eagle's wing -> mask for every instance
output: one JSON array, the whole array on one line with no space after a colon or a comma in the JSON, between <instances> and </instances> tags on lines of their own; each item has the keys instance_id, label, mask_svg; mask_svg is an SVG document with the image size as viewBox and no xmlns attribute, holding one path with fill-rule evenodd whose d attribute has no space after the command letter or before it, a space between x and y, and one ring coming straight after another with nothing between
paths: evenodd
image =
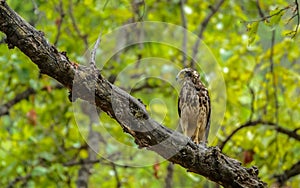
<instances>
[{"instance_id":1,"label":"eagle's wing","mask_svg":"<svg viewBox=\"0 0 300 188\"><path fill-rule=\"evenodd\" d=\"M211 119L210 121L211 111L211 104L210 99L208 94L208 106L207 119L206 132L205 137L206 141L207 141L209 133L210 127L210 123Z\"/></svg>"},{"instance_id":2,"label":"eagle's wing","mask_svg":"<svg viewBox=\"0 0 300 188\"><path fill-rule=\"evenodd\" d=\"M193 141L198 144L200 142L206 142L208 137L210 125L210 114L211 112L209 95L207 90L203 84L199 81L199 82L195 84L195 88L197 92L197 98L199 101L197 108L198 111L197 116L197 125L195 129L194 133L192 136Z\"/></svg>"},{"instance_id":3,"label":"eagle's wing","mask_svg":"<svg viewBox=\"0 0 300 188\"><path fill-rule=\"evenodd\" d=\"M186 81L182 86L178 100L178 113L180 117L180 126L184 135L193 138L192 136L195 134L195 130L197 130L198 121L197 120L199 116L199 106L200 106L199 102L200 102L199 98L197 94L197 90L195 88L194 84L190 81Z\"/></svg>"},{"instance_id":4,"label":"eagle's wing","mask_svg":"<svg viewBox=\"0 0 300 188\"><path fill-rule=\"evenodd\" d=\"M177 107L178 105L178 109L179 119L181 117L181 113L180 102L180 95L178 98L178 103Z\"/></svg>"}]
</instances>

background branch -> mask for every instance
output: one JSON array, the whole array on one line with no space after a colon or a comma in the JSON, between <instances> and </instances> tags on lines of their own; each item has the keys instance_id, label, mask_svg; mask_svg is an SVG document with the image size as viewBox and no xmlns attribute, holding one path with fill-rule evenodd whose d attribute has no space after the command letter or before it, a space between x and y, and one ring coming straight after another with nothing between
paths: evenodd
<instances>
[{"instance_id":1,"label":"background branch","mask_svg":"<svg viewBox=\"0 0 300 188\"><path fill-rule=\"evenodd\" d=\"M88 50L88 35L86 34L82 34L82 33L79 28L76 22L76 20L73 13L74 12L73 7L73 1L71 0L69 0L69 3L68 12L72 22L73 27L75 30L75 31L77 34L83 41L85 48L85 50Z\"/></svg>"},{"instance_id":2,"label":"background branch","mask_svg":"<svg viewBox=\"0 0 300 188\"><path fill-rule=\"evenodd\" d=\"M275 113L275 121L277 124L279 120L278 117L278 110L279 106L277 96L277 91L276 80L276 76L274 70L274 50L275 40L276 30L273 30L272 33L271 45L271 49L269 50L271 50L269 59L270 63L270 72L272 76L272 86L274 90L274 94L273 92L274 97Z\"/></svg>"},{"instance_id":3,"label":"background branch","mask_svg":"<svg viewBox=\"0 0 300 188\"><path fill-rule=\"evenodd\" d=\"M18 182L22 182L23 186L26 186L27 181L32 177L31 174L28 174L24 176L19 176L14 179L8 184L7 188L11 188L15 187Z\"/></svg>"},{"instance_id":4,"label":"background branch","mask_svg":"<svg viewBox=\"0 0 300 188\"><path fill-rule=\"evenodd\" d=\"M257 0L256 3L256 7L257 5L258 12L261 18L264 18L265 16L261 8L260 4L260 0Z\"/></svg>"},{"instance_id":5,"label":"background branch","mask_svg":"<svg viewBox=\"0 0 300 188\"><path fill-rule=\"evenodd\" d=\"M294 31L294 35L291 37L294 38L295 37L298 31L300 22L299 7L299 5L298 0L295 0L296 10L296 14L295 14L297 18L297 23L296 27Z\"/></svg>"},{"instance_id":6,"label":"background branch","mask_svg":"<svg viewBox=\"0 0 300 188\"><path fill-rule=\"evenodd\" d=\"M297 163L293 165L290 169L285 170L282 174L275 175L274 177L276 180L276 184L280 187L284 185L289 178L290 180L290 178L300 174L300 161L297 162Z\"/></svg>"},{"instance_id":7,"label":"background branch","mask_svg":"<svg viewBox=\"0 0 300 188\"><path fill-rule=\"evenodd\" d=\"M171 163L169 163L167 167L167 176L165 178L165 188L172 188L173 186L173 179L174 169L174 165Z\"/></svg>"},{"instance_id":8,"label":"background branch","mask_svg":"<svg viewBox=\"0 0 300 188\"><path fill-rule=\"evenodd\" d=\"M54 46L56 46L59 40L61 33L61 28L65 15L64 9L63 8L63 4L62 0L60 0L59 3L58 8L57 6L57 10L59 13L60 17L58 18L57 19L55 23L57 27L57 33L55 37L54 44Z\"/></svg>"},{"instance_id":9,"label":"background branch","mask_svg":"<svg viewBox=\"0 0 300 188\"><path fill-rule=\"evenodd\" d=\"M17 94L13 99L4 104L0 106L0 117L4 115L5 115L9 114L9 110L16 104L25 99L28 99L29 96L37 93L37 91L30 87L21 93ZM60 89L64 87L61 85L57 85L53 87L55 89ZM49 88L53 89L52 88L50 85L49 87L44 87L41 89L42 91L49 90Z\"/></svg>"},{"instance_id":10,"label":"background branch","mask_svg":"<svg viewBox=\"0 0 300 188\"><path fill-rule=\"evenodd\" d=\"M226 139L220 144L219 143L219 147L221 150L222 151L227 142L240 130L244 128L249 127L260 125L268 126L273 127L274 127L275 130L280 133L285 134L288 136L297 140L300 141L300 135L295 132L296 131L289 130L281 126L276 123L268 121L260 120L255 120L253 121L249 121L235 129L236 130L232 131L230 135L228 135Z\"/></svg>"},{"instance_id":11,"label":"background branch","mask_svg":"<svg viewBox=\"0 0 300 188\"><path fill-rule=\"evenodd\" d=\"M201 41L203 37L203 34L210 20L217 12L225 1L226 0L221 0L215 5L217 6L210 6L211 10L210 14L207 15L201 23L198 28L198 32L197 37L198 35L198 40L196 42L193 47L193 50L192 59L195 59L196 55L197 55L199 46ZM193 66L193 60L192 62L192 68Z\"/></svg>"},{"instance_id":12,"label":"background branch","mask_svg":"<svg viewBox=\"0 0 300 188\"><path fill-rule=\"evenodd\" d=\"M187 27L187 20L184 10L185 0L180 0L180 11L182 26L184 29L183 37L182 42L182 63L184 67L187 67L186 57L187 51L187 29L186 31Z\"/></svg>"}]
</instances>

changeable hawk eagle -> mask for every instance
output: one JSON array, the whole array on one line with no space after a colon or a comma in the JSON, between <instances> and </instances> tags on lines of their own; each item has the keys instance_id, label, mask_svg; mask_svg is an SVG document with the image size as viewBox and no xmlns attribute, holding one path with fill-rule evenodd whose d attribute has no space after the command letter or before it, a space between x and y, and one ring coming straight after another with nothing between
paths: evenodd
<instances>
[{"instance_id":1,"label":"changeable hawk eagle","mask_svg":"<svg viewBox=\"0 0 300 188\"><path fill-rule=\"evenodd\" d=\"M180 119L180 124L184 135L189 137L197 144L201 143L206 143L208 137L210 125L210 115L211 111L210 100L208 91L204 85L200 80L200 76L198 72L190 68L185 68L179 72L176 78L182 85L182 86L178 100L178 111Z\"/></svg>"}]
</instances>

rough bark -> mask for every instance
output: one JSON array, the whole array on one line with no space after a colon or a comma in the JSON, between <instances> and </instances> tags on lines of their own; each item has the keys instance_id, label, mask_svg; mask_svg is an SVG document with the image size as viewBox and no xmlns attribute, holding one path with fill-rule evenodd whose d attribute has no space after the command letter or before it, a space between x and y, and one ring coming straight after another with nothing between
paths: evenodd
<instances>
[{"instance_id":1,"label":"rough bark","mask_svg":"<svg viewBox=\"0 0 300 188\"><path fill-rule=\"evenodd\" d=\"M258 178L258 171L255 167L247 168L241 166L241 163L222 154L217 147L211 147L207 148L201 145L195 145L190 139L175 131L166 128L150 118L144 106L141 102L122 90L108 82L100 73L100 71L92 67L88 67L72 63L64 52L59 52L55 47L48 43L44 37L43 32L38 31L30 25L13 11L9 7L4 0L0 0L0 30L7 35L6 42L9 48L17 47L37 65L41 72L55 79L65 86L72 93L71 100L80 98L94 104L113 118L118 122L125 132L134 137L136 143L141 148L146 148L155 152L172 162L180 165L190 171L202 175L215 182L226 187L263 187L267 185ZM73 85L76 85L76 91L74 90Z\"/></svg>"}]
</instances>

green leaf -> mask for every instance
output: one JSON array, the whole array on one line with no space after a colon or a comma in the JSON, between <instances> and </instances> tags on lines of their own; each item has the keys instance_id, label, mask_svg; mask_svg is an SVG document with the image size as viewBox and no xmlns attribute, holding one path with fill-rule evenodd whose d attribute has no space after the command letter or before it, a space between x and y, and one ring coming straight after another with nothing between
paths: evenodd
<instances>
[{"instance_id":1,"label":"green leaf","mask_svg":"<svg viewBox=\"0 0 300 188\"><path fill-rule=\"evenodd\" d=\"M19 166L16 168L16 172L19 174L22 174L24 171L24 167L23 166Z\"/></svg>"},{"instance_id":2,"label":"green leaf","mask_svg":"<svg viewBox=\"0 0 300 188\"><path fill-rule=\"evenodd\" d=\"M271 27L275 27L280 21L284 13L285 12L281 9L275 8L277 9L275 9L271 11L270 10L270 15L271 17L268 23L266 24Z\"/></svg>"},{"instance_id":3,"label":"green leaf","mask_svg":"<svg viewBox=\"0 0 300 188\"><path fill-rule=\"evenodd\" d=\"M259 22L252 22L254 23L249 23L247 26L248 35L249 37L248 41L248 45L250 45L255 41L258 28L259 24Z\"/></svg>"},{"instance_id":4,"label":"green leaf","mask_svg":"<svg viewBox=\"0 0 300 188\"><path fill-rule=\"evenodd\" d=\"M40 157L48 161L51 161L55 159L55 155L51 154L53 153L46 152L44 152L40 154Z\"/></svg>"},{"instance_id":5,"label":"green leaf","mask_svg":"<svg viewBox=\"0 0 300 188\"><path fill-rule=\"evenodd\" d=\"M48 169L44 167L40 166L38 166L34 168L32 172L32 176L40 176L44 175L48 173Z\"/></svg>"},{"instance_id":6,"label":"green leaf","mask_svg":"<svg viewBox=\"0 0 300 188\"><path fill-rule=\"evenodd\" d=\"M52 170L56 171L54 172L57 173L62 180L65 181L67 180L67 178L64 173L65 173L65 169L64 171L65 167L61 164L55 164L51 166L51 170Z\"/></svg>"}]
</instances>

